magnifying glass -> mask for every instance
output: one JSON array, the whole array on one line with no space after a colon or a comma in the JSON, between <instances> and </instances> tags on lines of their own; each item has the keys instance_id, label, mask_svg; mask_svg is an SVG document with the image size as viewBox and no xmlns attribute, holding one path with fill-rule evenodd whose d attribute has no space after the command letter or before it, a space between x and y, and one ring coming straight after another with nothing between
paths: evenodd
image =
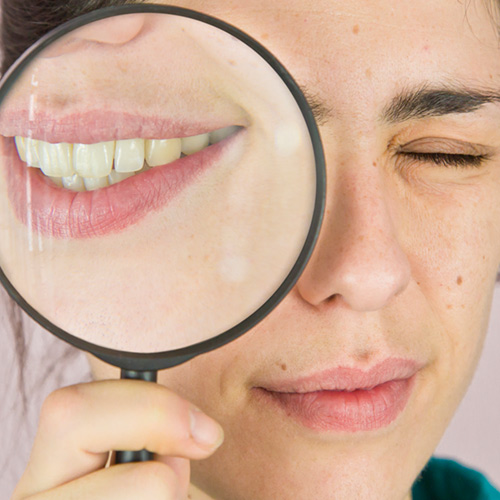
<instances>
[{"instance_id":1,"label":"magnifying glass","mask_svg":"<svg viewBox=\"0 0 500 500\"><path fill-rule=\"evenodd\" d=\"M310 257L319 231L325 200L325 170L321 143L311 110L292 77L270 53L248 35L219 20L187 9L145 4L99 10L66 23L33 45L1 80L0 93L0 279L13 299L35 320L58 337L122 369L122 377L156 381L156 370L172 367L232 341L260 322L291 290ZM150 453L121 451L116 462L150 459Z\"/></svg>"}]
</instances>

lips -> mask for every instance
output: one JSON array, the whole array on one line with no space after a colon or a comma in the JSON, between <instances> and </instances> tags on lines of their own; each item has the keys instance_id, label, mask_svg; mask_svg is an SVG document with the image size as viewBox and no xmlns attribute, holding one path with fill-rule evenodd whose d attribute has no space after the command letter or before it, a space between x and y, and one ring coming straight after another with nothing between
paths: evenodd
<instances>
[{"instance_id":1,"label":"lips","mask_svg":"<svg viewBox=\"0 0 500 500\"><path fill-rule=\"evenodd\" d=\"M103 189L89 192L73 192L56 186L37 169L29 168L19 159L12 137L2 138L4 173L7 179L8 195L17 218L43 235L56 238L89 238L120 231L137 222L151 212L165 206L204 172L215 166L230 148L235 147L242 135L241 131L232 136L199 152L145 172ZM156 123L156 134L175 136L172 132L175 126L164 123L158 128L158 121L137 120L125 120L129 127L119 133L127 135L154 134L152 127ZM58 121L57 128L46 128L42 138L54 143L59 140L74 141L77 130L73 124L78 120ZM95 116L86 114L85 127L80 124L87 141L95 135L102 137L107 134L98 126L91 127L88 120L98 123ZM176 130L177 136L198 132L201 126L178 126ZM36 122L41 128L44 120ZM109 127L106 138L110 138ZM6 130L4 121L2 131Z\"/></svg>"},{"instance_id":2,"label":"lips","mask_svg":"<svg viewBox=\"0 0 500 500\"><path fill-rule=\"evenodd\" d=\"M255 392L261 402L281 412L306 427L316 431L347 432L373 431L390 425L405 409L413 390L417 373L423 366L415 361L398 358L390 358L366 371L357 368L339 367L321 372L313 375L291 380L274 381L255 388Z\"/></svg>"}]
</instances>

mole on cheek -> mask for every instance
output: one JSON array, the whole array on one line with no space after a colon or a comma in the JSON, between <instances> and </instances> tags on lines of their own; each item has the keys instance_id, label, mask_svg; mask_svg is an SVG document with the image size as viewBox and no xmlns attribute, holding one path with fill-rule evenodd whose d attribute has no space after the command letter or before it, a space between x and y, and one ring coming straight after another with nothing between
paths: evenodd
<instances>
[{"instance_id":1,"label":"mole on cheek","mask_svg":"<svg viewBox=\"0 0 500 500\"><path fill-rule=\"evenodd\" d=\"M352 29L353 34L357 35L359 32L359 25L354 25Z\"/></svg>"},{"instance_id":2,"label":"mole on cheek","mask_svg":"<svg viewBox=\"0 0 500 500\"><path fill-rule=\"evenodd\" d=\"M460 287L461 284L462 286L463 280L462 276L458 276L457 279L457 283Z\"/></svg>"}]
</instances>

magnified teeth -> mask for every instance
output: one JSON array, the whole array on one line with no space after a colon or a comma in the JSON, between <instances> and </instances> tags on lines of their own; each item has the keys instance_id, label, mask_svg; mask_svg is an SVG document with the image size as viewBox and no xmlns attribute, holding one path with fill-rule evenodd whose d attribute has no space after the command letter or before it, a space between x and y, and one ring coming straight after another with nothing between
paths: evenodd
<instances>
[{"instance_id":1,"label":"magnified teeth","mask_svg":"<svg viewBox=\"0 0 500 500\"><path fill-rule=\"evenodd\" d=\"M182 138L181 143L181 151L186 155L193 154L200 151L209 145L209 134L202 134L190 137Z\"/></svg>"},{"instance_id":2,"label":"magnified teeth","mask_svg":"<svg viewBox=\"0 0 500 500\"><path fill-rule=\"evenodd\" d=\"M117 172L113 169L109 175L108 177L109 181L109 185L112 185L122 181L134 175L134 172L130 172L124 173Z\"/></svg>"},{"instance_id":3,"label":"magnified teeth","mask_svg":"<svg viewBox=\"0 0 500 500\"><path fill-rule=\"evenodd\" d=\"M84 178L83 180L85 187L87 191L90 191L106 187L109 185L108 177L102 177L100 178Z\"/></svg>"},{"instance_id":4,"label":"magnified teeth","mask_svg":"<svg viewBox=\"0 0 500 500\"><path fill-rule=\"evenodd\" d=\"M50 177L52 176L48 177L53 181L53 183L60 187L64 187L63 185L62 178L60 177Z\"/></svg>"},{"instance_id":5,"label":"magnified teeth","mask_svg":"<svg viewBox=\"0 0 500 500\"><path fill-rule=\"evenodd\" d=\"M85 191L85 187L84 182L82 178L76 174L70 177L62 177L62 183L65 188L70 190L79 192L84 191Z\"/></svg>"},{"instance_id":6,"label":"magnified teeth","mask_svg":"<svg viewBox=\"0 0 500 500\"><path fill-rule=\"evenodd\" d=\"M75 144L73 151L73 161L75 170L81 177L90 178L96 178L107 177L110 173L113 166L113 160L115 145L115 141L111 141L88 145L86 144Z\"/></svg>"},{"instance_id":7,"label":"magnified teeth","mask_svg":"<svg viewBox=\"0 0 500 500\"><path fill-rule=\"evenodd\" d=\"M45 142L40 142L38 146L38 151L41 169L45 175L55 177L65 177L72 176L75 172L73 166L73 145L65 143L56 144L52 144Z\"/></svg>"},{"instance_id":8,"label":"magnified teeth","mask_svg":"<svg viewBox=\"0 0 500 500\"><path fill-rule=\"evenodd\" d=\"M19 157L24 162L26 162L26 149L25 140L23 137L17 136L15 138L15 142Z\"/></svg>"},{"instance_id":9,"label":"magnified teeth","mask_svg":"<svg viewBox=\"0 0 500 500\"><path fill-rule=\"evenodd\" d=\"M153 167L167 164L180 158L181 156L181 139L170 139L166 140L146 140L146 161L149 166Z\"/></svg>"},{"instance_id":10,"label":"magnified teeth","mask_svg":"<svg viewBox=\"0 0 500 500\"><path fill-rule=\"evenodd\" d=\"M40 141L29 138L25 139L26 157L26 162L28 166L33 167L40 168L40 165L38 149L39 142Z\"/></svg>"},{"instance_id":11,"label":"magnified teeth","mask_svg":"<svg viewBox=\"0 0 500 500\"><path fill-rule=\"evenodd\" d=\"M184 155L191 155L230 136L238 130L236 125L186 138L155 139L127 139L89 144L51 143L20 136L14 138L17 151L21 160L29 166L37 167L57 185L73 191L90 191L119 183L132 176L144 173L153 168L166 165L180 159Z\"/></svg>"},{"instance_id":12,"label":"magnified teeth","mask_svg":"<svg viewBox=\"0 0 500 500\"><path fill-rule=\"evenodd\" d=\"M239 127L235 126L229 126L231 127L226 127L222 129L216 130L212 132L209 134L210 140L210 144L215 144L219 142L228 137L237 131Z\"/></svg>"},{"instance_id":13,"label":"magnified teeth","mask_svg":"<svg viewBox=\"0 0 500 500\"><path fill-rule=\"evenodd\" d=\"M145 148L145 141L142 139L132 139L128 140L120 140L116 141L115 156L114 161L115 159L114 167L116 171L124 173L129 172L135 172L141 170L144 164Z\"/></svg>"}]
</instances>

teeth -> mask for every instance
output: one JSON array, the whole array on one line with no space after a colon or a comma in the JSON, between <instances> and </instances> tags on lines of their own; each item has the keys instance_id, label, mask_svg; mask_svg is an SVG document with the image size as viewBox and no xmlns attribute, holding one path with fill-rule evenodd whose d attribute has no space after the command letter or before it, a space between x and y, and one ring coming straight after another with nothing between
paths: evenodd
<instances>
[{"instance_id":1,"label":"teeth","mask_svg":"<svg viewBox=\"0 0 500 500\"><path fill-rule=\"evenodd\" d=\"M53 182L55 184L59 187L63 187L62 177L51 177L51 176L49 177Z\"/></svg>"},{"instance_id":2,"label":"teeth","mask_svg":"<svg viewBox=\"0 0 500 500\"><path fill-rule=\"evenodd\" d=\"M82 178L76 174L70 177L63 177L62 180L63 186L67 189L74 191L80 192L81 191L85 191L85 187L84 182Z\"/></svg>"},{"instance_id":3,"label":"teeth","mask_svg":"<svg viewBox=\"0 0 500 500\"><path fill-rule=\"evenodd\" d=\"M40 168L39 154L38 151L39 142L40 141L29 138L25 139L26 157L26 161L27 165L31 167Z\"/></svg>"},{"instance_id":4,"label":"teeth","mask_svg":"<svg viewBox=\"0 0 500 500\"><path fill-rule=\"evenodd\" d=\"M41 169L45 175L53 177L65 177L72 176L75 172L73 168L73 163L72 159L73 153L73 145L65 143L57 144L52 144L44 142L40 142L38 146L38 151Z\"/></svg>"},{"instance_id":5,"label":"teeth","mask_svg":"<svg viewBox=\"0 0 500 500\"><path fill-rule=\"evenodd\" d=\"M141 170L144 164L145 148L145 141L142 139L132 139L128 140L120 140L116 141L115 156L115 162L114 167L116 171L121 173L134 172Z\"/></svg>"},{"instance_id":6,"label":"teeth","mask_svg":"<svg viewBox=\"0 0 500 500\"><path fill-rule=\"evenodd\" d=\"M110 174L113 164L113 158L115 146L115 141L92 144L75 144L73 154L74 167L76 171L81 177L90 178L97 178L106 177Z\"/></svg>"},{"instance_id":7,"label":"teeth","mask_svg":"<svg viewBox=\"0 0 500 500\"><path fill-rule=\"evenodd\" d=\"M166 140L146 140L146 161L149 166L153 167L167 164L180 158L181 156L181 139L170 139Z\"/></svg>"},{"instance_id":8,"label":"teeth","mask_svg":"<svg viewBox=\"0 0 500 500\"><path fill-rule=\"evenodd\" d=\"M181 151L186 155L193 154L200 151L209 145L209 134L202 134L190 137L182 138L181 143Z\"/></svg>"},{"instance_id":9,"label":"teeth","mask_svg":"<svg viewBox=\"0 0 500 500\"><path fill-rule=\"evenodd\" d=\"M134 175L143 173L154 167L165 165L177 160L184 155L190 155L198 152L212 144L219 142L235 132L239 127L231 126L208 133L190 137L166 139L130 139L104 142L93 144L76 144L62 143L54 144L20 136L14 138L18 154L21 160L29 166L38 168L57 185L73 191L90 191L118 183Z\"/></svg>"},{"instance_id":10,"label":"teeth","mask_svg":"<svg viewBox=\"0 0 500 500\"><path fill-rule=\"evenodd\" d=\"M100 178L84 178L83 180L85 187L87 191L90 191L106 187L109 185L108 177L102 177Z\"/></svg>"},{"instance_id":11,"label":"teeth","mask_svg":"<svg viewBox=\"0 0 500 500\"><path fill-rule=\"evenodd\" d=\"M228 137L237 131L239 127L235 126L232 126L217 130L214 131L209 134L210 140L210 144L214 144L219 142Z\"/></svg>"},{"instance_id":12,"label":"teeth","mask_svg":"<svg viewBox=\"0 0 500 500\"><path fill-rule=\"evenodd\" d=\"M133 172L123 173L117 172L113 169L109 175L108 177L109 181L109 185L112 185L122 181L128 178L133 176L134 174Z\"/></svg>"},{"instance_id":13,"label":"teeth","mask_svg":"<svg viewBox=\"0 0 500 500\"><path fill-rule=\"evenodd\" d=\"M26 155L26 150L25 139L22 137L18 136L16 137L15 138L15 142L18 153L21 160L26 163L27 162Z\"/></svg>"}]
</instances>

